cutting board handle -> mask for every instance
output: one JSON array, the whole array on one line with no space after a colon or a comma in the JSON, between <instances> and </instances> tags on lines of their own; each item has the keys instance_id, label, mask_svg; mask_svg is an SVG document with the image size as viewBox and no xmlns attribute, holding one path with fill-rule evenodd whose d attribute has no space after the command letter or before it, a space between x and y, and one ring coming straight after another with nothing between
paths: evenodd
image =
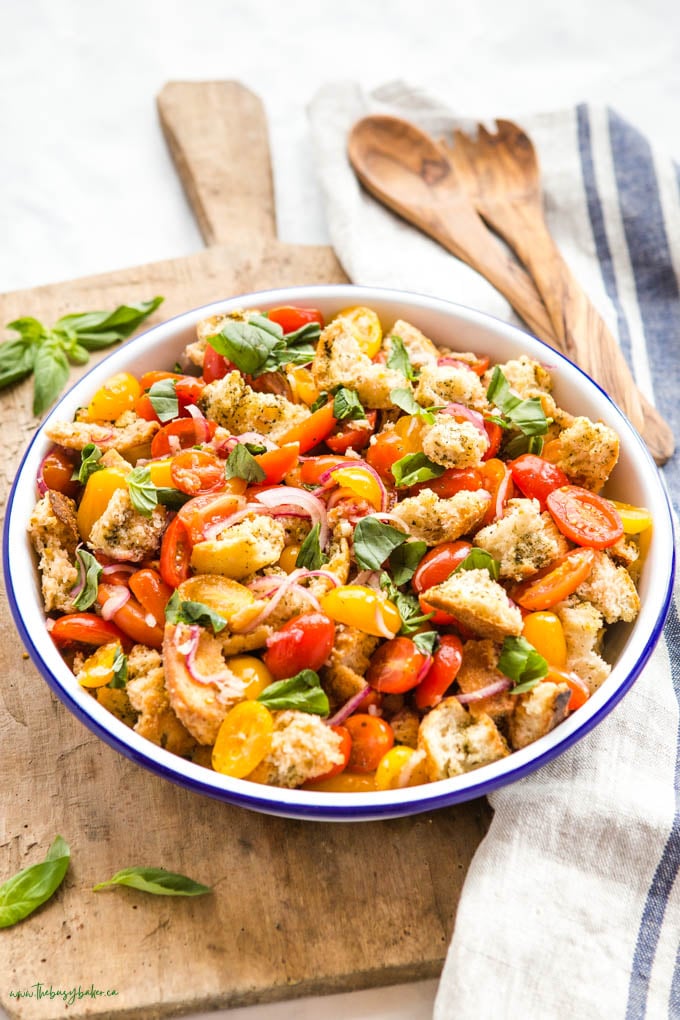
<instances>
[{"instance_id":1,"label":"cutting board handle","mask_svg":"<svg viewBox=\"0 0 680 1020\"><path fill-rule=\"evenodd\" d=\"M233 243L251 238L261 241L276 236L274 197L266 116L262 102L256 95L238 82L213 81L209 82L168 82L156 98L160 122L175 164L206 244Z\"/></svg>"}]
</instances>

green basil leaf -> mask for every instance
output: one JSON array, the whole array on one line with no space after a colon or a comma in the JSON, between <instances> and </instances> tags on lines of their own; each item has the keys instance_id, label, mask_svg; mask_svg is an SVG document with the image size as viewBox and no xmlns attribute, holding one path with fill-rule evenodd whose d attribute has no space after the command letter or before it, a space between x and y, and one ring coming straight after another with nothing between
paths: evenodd
<instances>
[{"instance_id":1,"label":"green basil leaf","mask_svg":"<svg viewBox=\"0 0 680 1020\"><path fill-rule=\"evenodd\" d=\"M96 602L97 598L98 583L102 574L102 567L94 556L84 548L77 548L76 553L76 558L79 562L79 569L85 573L85 584L81 591L74 601L74 607L79 610L87 610Z\"/></svg>"},{"instance_id":2,"label":"green basil leaf","mask_svg":"<svg viewBox=\"0 0 680 1020\"><path fill-rule=\"evenodd\" d=\"M415 634L412 638L413 642L421 653L427 656L431 656L439 642L439 636L436 631L427 631Z\"/></svg>"},{"instance_id":3,"label":"green basil leaf","mask_svg":"<svg viewBox=\"0 0 680 1020\"><path fill-rule=\"evenodd\" d=\"M296 567L311 570L318 570L327 562L328 558L321 549L319 540L320 528L319 522L317 522L307 535L301 545L296 560Z\"/></svg>"},{"instance_id":4,"label":"green basil leaf","mask_svg":"<svg viewBox=\"0 0 680 1020\"><path fill-rule=\"evenodd\" d=\"M530 435L520 434L512 437L509 442L503 445L502 456L507 459L514 459L526 453L530 453L540 455L542 451L544 443L542 436L538 435Z\"/></svg>"},{"instance_id":5,"label":"green basil leaf","mask_svg":"<svg viewBox=\"0 0 680 1020\"><path fill-rule=\"evenodd\" d=\"M515 685L509 693L518 694L531 689L547 675L549 671L548 663L524 637L505 637L497 665L498 670L513 681Z\"/></svg>"},{"instance_id":6,"label":"green basil leaf","mask_svg":"<svg viewBox=\"0 0 680 1020\"><path fill-rule=\"evenodd\" d=\"M175 624L182 623L190 625L195 624L207 628L209 625L215 634L223 630L227 623L226 619L206 605L200 602L189 600L181 600L177 591L175 591L166 605L165 614L166 621Z\"/></svg>"},{"instance_id":7,"label":"green basil leaf","mask_svg":"<svg viewBox=\"0 0 680 1020\"><path fill-rule=\"evenodd\" d=\"M401 591L393 585L388 575L383 573L381 580L381 587L385 592L388 598L397 606L402 622L398 635L406 636L411 635L416 631L434 615L434 611L427 614L422 613L418 599L413 593Z\"/></svg>"},{"instance_id":8,"label":"green basil leaf","mask_svg":"<svg viewBox=\"0 0 680 1020\"><path fill-rule=\"evenodd\" d=\"M152 314L163 301L163 297L158 296L149 301L120 306L113 311L100 311L72 314L60 318L55 325L55 329L59 329L76 334L82 347L89 351L99 350L130 336L148 316Z\"/></svg>"},{"instance_id":9,"label":"green basil leaf","mask_svg":"<svg viewBox=\"0 0 680 1020\"><path fill-rule=\"evenodd\" d=\"M224 322L221 332L209 339L210 345L219 353L225 356L243 373L254 375L263 369L271 353L280 341L268 330L251 323L228 319Z\"/></svg>"},{"instance_id":10,"label":"green basil leaf","mask_svg":"<svg viewBox=\"0 0 680 1020\"><path fill-rule=\"evenodd\" d=\"M75 469L72 478L73 480L77 480L84 484L93 473L103 468L100 462L103 454L100 448L94 443L88 443L81 449L81 462L79 467Z\"/></svg>"},{"instance_id":11,"label":"green basil leaf","mask_svg":"<svg viewBox=\"0 0 680 1020\"><path fill-rule=\"evenodd\" d=\"M456 567L452 573L455 573L462 570L483 569L487 570L493 580L498 580L500 576L500 563L495 559L485 550L474 546L467 555Z\"/></svg>"},{"instance_id":12,"label":"green basil leaf","mask_svg":"<svg viewBox=\"0 0 680 1020\"><path fill-rule=\"evenodd\" d=\"M418 540L409 540L396 548L389 556L389 565L393 581L396 586L400 586L410 581L427 550L427 546L425 542Z\"/></svg>"},{"instance_id":13,"label":"green basil leaf","mask_svg":"<svg viewBox=\"0 0 680 1020\"><path fill-rule=\"evenodd\" d=\"M290 333L286 334L284 338L287 345L291 346L305 342L312 342L318 340L321 332L321 327L319 323L315 322L309 322L300 327L296 330Z\"/></svg>"},{"instance_id":14,"label":"green basil leaf","mask_svg":"<svg viewBox=\"0 0 680 1020\"><path fill-rule=\"evenodd\" d=\"M333 414L336 419L341 420L348 420L365 419L366 413L362 404L356 391L349 389L345 387L341 387L335 394L333 404Z\"/></svg>"},{"instance_id":15,"label":"green basil leaf","mask_svg":"<svg viewBox=\"0 0 680 1020\"><path fill-rule=\"evenodd\" d=\"M330 394L326 391L322 391L310 407L310 412L313 413L328 403Z\"/></svg>"},{"instance_id":16,"label":"green basil leaf","mask_svg":"<svg viewBox=\"0 0 680 1020\"><path fill-rule=\"evenodd\" d=\"M254 374L259 375L265 372L279 371L282 367L290 364L295 365L305 365L312 361L315 353L314 348L309 345L303 344L296 346L288 347L282 339L272 351L261 369Z\"/></svg>"},{"instance_id":17,"label":"green basil leaf","mask_svg":"<svg viewBox=\"0 0 680 1020\"><path fill-rule=\"evenodd\" d=\"M391 335L391 349L386 363L386 367L400 372L410 381L414 380L416 376L409 355L401 338L396 335Z\"/></svg>"},{"instance_id":18,"label":"green basil leaf","mask_svg":"<svg viewBox=\"0 0 680 1020\"><path fill-rule=\"evenodd\" d=\"M177 417L179 413L179 403L176 392L176 381L171 378L167 378L155 382L148 391L148 396L155 412L161 422L167 422Z\"/></svg>"},{"instance_id":19,"label":"green basil leaf","mask_svg":"<svg viewBox=\"0 0 680 1020\"><path fill-rule=\"evenodd\" d=\"M71 343L66 352L69 361L74 364L81 365L87 364L90 357L89 353L78 341Z\"/></svg>"},{"instance_id":20,"label":"green basil leaf","mask_svg":"<svg viewBox=\"0 0 680 1020\"><path fill-rule=\"evenodd\" d=\"M177 510L183 506L192 497L178 489L170 487L156 487L156 494L157 502L162 505L167 507L172 510Z\"/></svg>"},{"instance_id":21,"label":"green basil leaf","mask_svg":"<svg viewBox=\"0 0 680 1020\"><path fill-rule=\"evenodd\" d=\"M248 320L249 323L257 328L269 333L278 340L283 338L284 334L282 326L271 319L266 315L255 313Z\"/></svg>"},{"instance_id":22,"label":"green basil leaf","mask_svg":"<svg viewBox=\"0 0 680 1020\"><path fill-rule=\"evenodd\" d=\"M227 479L237 477L245 480L250 483L259 483L266 477L266 473L243 444L238 443L230 453L227 459L225 469L225 475Z\"/></svg>"},{"instance_id":23,"label":"green basil leaf","mask_svg":"<svg viewBox=\"0 0 680 1020\"><path fill-rule=\"evenodd\" d=\"M249 453L254 456L259 455L265 453L267 449L266 445L259 443L254 443L246 442L244 445Z\"/></svg>"},{"instance_id":24,"label":"green basil leaf","mask_svg":"<svg viewBox=\"0 0 680 1020\"><path fill-rule=\"evenodd\" d=\"M324 716L329 713L330 708L328 699L320 684L319 675L311 669L305 669L291 678L272 683L261 692L257 700L273 710L282 710L291 709Z\"/></svg>"},{"instance_id":25,"label":"green basil leaf","mask_svg":"<svg viewBox=\"0 0 680 1020\"><path fill-rule=\"evenodd\" d=\"M151 894L169 896L198 896L213 892L211 887L201 884L186 876L168 871L162 868L140 867L132 867L120 871L107 881L99 883L93 887L94 891L119 885L128 887Z\"/></svg>"},{"instance_id":26,"label":"green basil leaf","mask_svg":"<svg viewBox=\"0 0 680 1020\"><path fill-rule=\"evenodd\" d=\"M106 686L113 689L124 689L127 683L128 669L128 659L119 645L112 666L113 672L113 676L110 682Z\"/></svg>"},{"instance_id":27,"label":"green basil leaf","mask_svg":"<svg viewBox=\"0 0 680 1020\"><path fill-rule=\"evenodd\" d=\"M354 554L357 562L362 568L370 570L379 570L384 562L396 548L407 541L408 536L394 527L383 523L373 516L366 516L358 521L355 527L353 540L354 546Z\"/></svg>"},{"instance_id":28,"label":"green basil leaf","mask_svg":"<svg viewBox=\"0 0 680 1020\"><path fill-rule=\"evenodd\" d=\"M397 388L390 391L390 398L393 404L394 404L407 414L412 415L416 415L421 413L423 409L416 401L411 390L407 388Z\"/></svg>"},{"instance_id":29,"label":"green basil leaf","mask_svg":"<svg viewBox=\"0 0 680 1020\"><path fill-rule=\"evenodd\" d=\"M69 374L68 360L63 350L52 342L45 342L37 349L33 366L34 376L34 389L33 414L39 416L55 402L66 384Z\"/></svg>"},{"instance_id":30,"label":"green basil leaf","mask_svg":"<svg viewBox=\"0 0 680 1020\"><path fill-rule=\"evenodd\" d=\"M42 323L32 317L22 317L7 324L6 328L14 331L20 334L22 341L10 341L10 343L23 342L31 345L44 339L48 332Z\"/></svg>"},{"instance_id":31,"label":"green basil leaf","mask_svg":"<svg viewBox=\"0 0 680 1020\"><path fill-rule=\"evenodd\" d=\"M487 389L487 398L490 403L496 406L505 414L515 406L521 402L521 398L514 395L511 391L506 378L500 367L496 365L493 370L491 380Z\"/></svg>"},{"instance_id":32,"label":"green basil leaf","mask_svg":"<svg viewBox=\"0 0 680 1020\"><path fill-rule=\"evenodd\" d=\"M126 480L131 502L135 510L146 517L150 517L158 503L158 490L151 480L150 467L135 467L127 476Z\"/></svg>"},{"instance_id":33,"label":"green basil leaf","mask_svg":"<svg viewBox=\"0 0 680 1020\"><path fill-rule=\"evenodd\" d=\"M67 871L70 858L70 848L61 836L57 836L51 845L44 861L30 866L20 871L0 886L0 928L10 927L28 916L51 897L61 885Z\"/></svg>"},{"instance_id":34,"label":"green basil leaf","mask_svg":"<svg viewBox=\"0 0 680 1020\"><path fill-rule=\"evenodd\" d=\"M439 477L445 472L444 467L433 462L423 453L408 454L394 463L391 468L397 487L407 487Z\"/></svg>"},{"instance_id":35,"label":"green basil leaf","mask_svg":"<svg viewBox=\"0 0 680 1020\"><path fill-rule=\"evenodd\" d=\"M12 340L0 344L0 388L4 388L17 382L30 375L33 370L36 348L34 344L21 340Z\"/></svg>"},{"instance_id":36,"label":"green basil leaf","mask_svg":"<svg viewBox=\"0 0 680 1020\"><path fill-rule=\"evenodd\" d=\"M521 401L506 413L508 420L519 429L523 434L531 436L538 436L546 434L548 430L548 421L543 410L541 402L538 396Z\"/></svg>"}]
</instances>

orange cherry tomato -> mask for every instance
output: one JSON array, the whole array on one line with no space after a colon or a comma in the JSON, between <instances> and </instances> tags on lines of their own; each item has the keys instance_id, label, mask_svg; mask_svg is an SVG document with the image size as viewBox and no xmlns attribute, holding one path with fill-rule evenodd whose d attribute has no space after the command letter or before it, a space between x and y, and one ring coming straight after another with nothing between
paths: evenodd
<instances>
[{"instance_id":1,"label":"orange cherry tomato","mask_svg":"<svg viewBox=\"0 0 680 1020\"><path fill-rule=\"evenodd\" d=\"M279 440L280 445L285 446L294 443L299 443L300 453L305 454L324 440L335 428L337 421L333 414L333 402L331 401L311 414L310 417L289 429Z\"/></svg>"},{"instance_id":2,"label":"orange cherry tomato","mask_svg":"<svg viewBox=\"0 0 680 1020\"><path fill-rule=\"evenodd\" d=\"M343 725L335 725L330 728L341 737L342 742L339 750L343 755L343 761L333 766L330 770L314 779L315 782L326 780L338 775L344 771L349 761L352 747L352 739L348 729Z\"/></svg>"},{"instance_id":3,"label":"orange cherry tomato","mask_svg":"<svg viewBox=\"0 0 680 1020\"><path fill-rule=\"evenodd\" d=\"M454 681L461 667L463 655L463 647L459 638L455 635L445 634L440 637L439 644L434 653L432 663L424 678L415 689L414 696L415 703L418 709L432 708L440 702L444 694Z\"/></svg>"},{"instance_id":4,"label":"orange cherry tomato","mask_svg":"<svg viewBox=\"0 0 680 1020\"><path fill-rule=\"evenodd\" d=\"M427 661L427 656L421 652L410 638L402 636L387 641L378 648L371 658L365 678L372 688L382 693L394 694L403 693L415 687L421 678L421 672Z\"/></svg>"},{"instance_id":5,"label":"orange cherry tomato","mask_svg":"<svg viewBox=\"0 0 680 1020\"><path fill-rule=\"evenodd\" d=\"M162 627L155 622L152 624L147 618L147 613L141 605L134 597L130 597L112 616L113 621L121 631L135 642L160 650L162 646L164 633ZM103 606L109 598L119 590L119 585L99 584L97 596L98 603Z\"/></svg>"},{"instance_id":6,"label":"orange cherry tomato","mask_svg":"<svg viewBox=\"0 0 680 1020\"><path fill-rule=\"evenodd\" d=\"M184 377L179 373L162 370L152 370L142 374L139 381L142 391L148 391L155 383L168 379L173 379L178 380Z\"/></svg>"},{"instance_id":7,"label":"orange cherry tomato","mask_svg":"<svg viewBox=\"0 0 680 1020\"><path fill-rule=\"evenodd\" d=\"M159 570L163 581L172 588L176 588L189 577L191 572L190 568L191 546L186 525L180 517L176 516L170 523L162 537Z\"/></svg>"},{"instance_id":8,"label":"orange cherry tomato","mask_svg":"<svg viewBox=\"0 0 680 1020\"><path fill-rule=\"evenodd\" d=\"M443 474L437 478L420 483L410 488L409 494L416 494L425 489L429 489L436 493L440 498L449 498L461 491L475 491L482 488L482 474L477 468L450 468L445 470Z\"/></svg>"},{"instance_id":9,"label":"orange cherry tomato","mask_svg":"<svg viewBox=\"0 0 680 1020\"><path fill-rule=\"evenodd\" d=\"M325 474L333 469L342 465L356 465L357 461L353 458L336 455L330 455L326 454L311 458L303 462L300 469L300 481L304 484L311 484L315 485L322 484L321 479Z\"/></svg>"},{"instance_id":10,"label":"orange cherry tomato","mask_svg":"<svg viewBox=\"0 0 680 1020\"><path fill-rule=\"evenodd\" d=\"M266 314L269 319L282 327L284 334L291 333L305 325L315 322L323 326L323 318L321 313L318 309L289 306L282 306L269 310Z\"/></svg>"},{"instance_id":11,"label":"orange cherry tomato","mask_svg":"<svg viewBox=\"0 0 680 1020\"><path fill-rule=\"evenodd\" d=\"M362 713L356 713L348 718L344 724L351 736L352 746L349 761L346 767L347 772L367 773L374 772L383 756L394 744L394 736L391 726L380 717Z\"/></svg>"},{"instance_id":12,"label":"orange cherry tomato","mask_svg":"<svg viewBox=\"0 0 680 1020\"><path fill-rule=\"evenodd\" d=\"M612 545L625 533L620 515L611 502L583 487L572 485L564 485L547 494L546 505L560 531L569 539L579 545L596 549L603 549Z\"/></svg>"},{"instance_id":13,"label":"orange cherry tomato","mask_svg":"<svg viewBox=\"0 0 680 1020\"><path fill-rule=\"evenodd\" d=\"M326 438L325 442L329 449L338 454L343 454L350 448L356 451L362 450L366 447L375 428L377 417L377 411L367 411L366 416L367 424L360 424L355 421L343 421L337 429Z\"/></svg>"},{"instance_id":14,"label":"orange cherry tomato","mask_svg":"<svg viewBox=\"0 0 680 1020\"><path fill-rule=\"evenodd\" d=\"M60 647L74 643L79 643L96 646L101 646L112 642L119 641L129 648L130 642L115 623L105 620L90 611L80 613L68 614L57 619L50 631L50 635L55 643Z\"/></svg>"},{"instance_id":15,"label":"orange cherry tomato","mask_svg":"<svg viewBox=\"0 0 680 1020\"><path fill-rule=\"evenodd\" d=\"M182 375L177 379L175 388L179 406L180 412L186 414L186 407L189 405L196 405L201 395L205 385L204 380L191 376Z\"/></svg>"},{"instance_id":16,"label":"orange cherry tomato","mask_svg":"<svg viewBox=\"0 0 680 1020\"><path fill-rule=\"evenodd\" d=\"M151 568L144 568L130 575L129 582L130 589L146 613L151 614L155 619L159 626L165 626L165 608L174 590L165 583L159 573Z\"/></svg>"},{"instance_id":17,"label":"orange cherry tomato","mask_svg":"<svg viewBox=\"0 0 680 1020\"><path fill-rule=\"evenodd\" d=\"M435 546L424 556L415 572L411 583L416 593L420 596L422 592L446 580L456 568L466 557L472 549L471 543L459 540ZM437 626L455 625L457 620L451 615L437 608L429 622ZM424 614L432 613L433 609L423 598L419 597L421 609Z\"/></svg>"},{"instance_id":18,"label":"orange cherry tomato","mask_svg":"<svg viewBox=\"0 0 680 1020\"><path fill-rule=\"evenodd\" d=\"M49 490L56 491L73 498L79 493L82 483L72 479L77 456L62 448L56 446L51 449L42 462L41 468L42 480Z\"/></svg>"},{"instance_id":19,"label":"orange cherry tomato","mask_svg":"<svg viewBox=\"0 0 680 1020\"><path fill-rule=\"evenodd\" d=\"M204 540L206 530L212 526L226 520L240 509L242 502L238 493L231 491L197 496L183 505L178 512L177 517L186 528L188 541L192 545ZM227 483L231 482L243 480L231 479Z\"/></svg>"},{"instance_id":20,"label":"orange cherry tomato","mask_svg":"<svg viewBox=\"0 0 680 1020\"><path fill-rule=\"evenodd\" d=\"M199 450L186 450L173 457L170 468L171 476L174 486L187 495L194 496L215 492L223 487L226 480L225 475L224 463L214 454Z\"/></svg>"},{"instance_id":21,"label":"orange cherry tomato","mask_svg":"<svg viewBox=\"0 0 680 1020\"><path fill-rule=\"evenodd\" d=\"M300 447L299 443L292 443L255 456L255 460L265 472L264 484L271 485L279 484L289 472L293 470L298 462Z\"/></svg>"},{"instance_id":22,"label":"orange cherry tomato","mask_svg":"<svg viewBox=\"0 0 680 1020\"><path fill-rule=\"evenodd\" d=\"M594 550L586 548L573 549L560 557L537 574L513 588L509 595L523 608L532 611L549 609L573 593L587 578L592 568L595 558Z\"/></svg>"},{"instance_id":23,"label":"orange cherry tomato","mask_svg":"<svg viewBox=\"0 0 680 1020\"><path fill-rule=\"evenodd\" d=\"M335 635L335 624L325 613L313 611L296 616L288 621L267 639L267 649L264 654L263 661L276 680L286 679L294 676L304 669L317 670L324 664L332 649Z\"/></svg>"},{"instance_id":24,"label":"orange cherry tomato","mask_svg":"<svg viewBox=\"0 0 680 1020\"><path fill-rule=\"evenodd\" d=\"M480 470L482 477L482 487L488 491L491 497L488 508L482 522L482 527L492 523L496 518L497 504L500 494L503 504L513 497L514 491L511 473L509 467L502 461L496 458L490 458L482 463Z\"/></svg>"},{"instance_id":25,"label":"orange cherry tomato","mask_svg":"<svg viewBox=\"0 0 680 1020\"><path fill-rule=\"evenodd\" d=\"M541 509L545 510L547 496L556 489L569 484L569 480L566 474L557 466L537 455L527 453L507 463L511 470L514 483L524 496L537 499L541 505Z\"/></svg>"},{"instance_id":26,"label":"orange cherry tomato","mask_svg":"<svg viewBox=\"0 0 680 1020\"><path fill-rule=\"evenodd\" d=\"M393 464L405 456L422 450L423 423L418 415L401 417L393 428L379 433L366 452L366 460L379 474L384 483L394 487L395 480L391 470Z\"/></svg>"},{"instance_id":27,"label":"orange cherry tomato","mask_svg":"<svg viewBox=\"0 0 680 1020\"><path fill-rule=\"evenodd\" d=\"M543 680L552 682L556 684L565 683L568 685L571 691L571 697L568 706L570 712L579 708L590 698L590 691L585 681L575 673L556 668L551 666L547 675Z\"/></svg>"},{"instance_id":28,"label":"orange cherry tomato","mask_svg":"<svg viewBox=\"0 0 680 1020\"><path fill-rule=\"evenodd\" d=\"M153 438L151 446L151 455L154 459L178 452L177 447L181 450L195 446L206 440L206 430L208 439L212 438L216 429L215 423L209 420L196 422L192 417L175 419L163 426Z\"/></svg>"}]
</instances>

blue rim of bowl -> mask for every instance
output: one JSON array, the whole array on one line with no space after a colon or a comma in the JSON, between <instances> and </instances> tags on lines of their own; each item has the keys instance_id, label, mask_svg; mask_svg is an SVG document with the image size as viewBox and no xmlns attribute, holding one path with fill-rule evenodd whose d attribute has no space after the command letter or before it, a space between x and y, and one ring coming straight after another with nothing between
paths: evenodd
<instances>
[{"instance_id":1,"label":"blue rim of bowl","mask_svg":"<svg viewBox=\"0 0 680 1020\"><path fill-rule=\"evenodd\" d=\"M172 767L173 755L168 765L154 757L151 749L160 750L150 743L150 752L139 751L113 733L85 711L45 663L26 626L14 591L8 553L10 520L17 489L26 462L35 444L41 440L45 425L62 403L62 397L36 432L22 456L7 502L3 534L3 569L9 606L16 626L33 663L61 702L93 733L129 760L162 778L196 793L251 810L284 817L323 821L351 821L392 818L440 809L484 796L539 769L572 746L602 721L630 689L644 667L661 636L672 598L676 563L673 519L668 494L659 474L659 483L672 541L666 591L653 627L633 666L599 708L579 725L544 751L496 776L485 779L483 774L494 766L487 766L466 775L473 777L480 775L480 782L423 796L412 793L451 784L452 780L410 788L411 798L403 801L394 796L406 791L323 795L313 794L309 802L295 798L277 801L282 791L272 787L272 797L258 796L259 785L243 781L232 781L245 790L212 786L204 780L178 772ZM134 337L128 344L137 346L146 336L185 317L189 320L209 309L246 298L278 299L277 295L284 295L294 302L296 292L310 296L314 291L373 295L373 299L400 300L423 299L426 307L432 304L462 312L482 325L489 320L523 338L527 336L550 352L550 356L568 364L598 390L635 439L641 452L656 473L657 468L638 432L602 387L565 356L531 334L494 316L448 300L414 292L340 284L336 285L314 285L256 291L216 301L182 312ZM123 347L118 347L78 379L78 385L105 362L119 354ZM333 797L333 803L321 803L316 797ZM286 794L308 795L311 791L294 790Z\"/></svg>"}]
</instances>

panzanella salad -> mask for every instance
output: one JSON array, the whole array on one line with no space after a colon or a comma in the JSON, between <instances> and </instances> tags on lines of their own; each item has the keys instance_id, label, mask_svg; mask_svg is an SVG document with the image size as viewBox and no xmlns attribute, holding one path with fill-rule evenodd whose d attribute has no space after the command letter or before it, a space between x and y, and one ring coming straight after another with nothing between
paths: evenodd
<instances>
[{"instance_id":1,"label":"panzanella salad","mask_svg":"<svg viewBox=\"0 0 680 1020\"><path fill-rule=\"evenodd\" d=\"M619 440L612 428L556 407L549 369L525 356L500 364L466 351L454 352L406 321L396 321L386 332L373 309L347 308L325 324L315 308L282 307L266 311L244 310L204 320L176 369L113 375L70 422L53 423L46 432L54 445L42 462L29 530L39 563L48 630L81 686L129 727L161 747L231 777L277 786L330 791L385 790L446 779L496 761L542 737L585 703L611 671L601 651L606 626L634 619L640 606L635 581L651 519L647 510L613 502L598 494L617 463Z\"/></svg>"}]
</instances>

